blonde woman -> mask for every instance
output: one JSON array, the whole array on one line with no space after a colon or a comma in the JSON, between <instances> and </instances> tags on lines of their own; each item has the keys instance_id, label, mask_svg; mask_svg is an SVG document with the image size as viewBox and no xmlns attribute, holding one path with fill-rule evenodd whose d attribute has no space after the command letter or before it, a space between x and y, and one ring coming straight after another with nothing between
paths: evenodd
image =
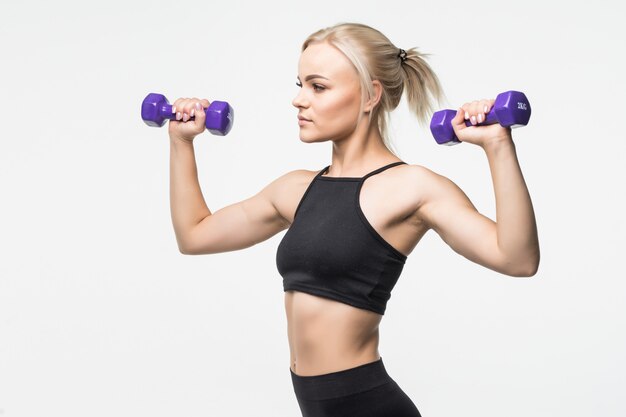
<instances>
[{"instance_id":1,"label":"blonde woman","mask_svg":"<svg viewBox=\"0 0 626 417\"><path fill-rule=\"evenodd\" d=\"M300 91L293 101L300 129L300 140L307 143L332 142L332 163L319 171L293 170L274 180L254 196L211 213L204 201L198 181L192 139L204 130L204 112L195 111L209 106L208 100L180 98L174 104L177 120L170 122L171 164L171 213L178 245L182 254L210 254L243 249L263 241L288 228L277 249L276 264L283 279L292 382L299 406L304 417L357 416L420 416L418 408L386 372L379 350L379 326L392 290L410 253L428 230L432 229L456 252L485 267L513 277L533 277L538 267L540 254L533 208L517 159L510 129L497 125L479 126L495 100L478 100L462 105L452 123L459 140L483 147L489 162L496 196L497 223L479 213L459 186L423 166L407 164L395 155L387 135L387 114L397 107L404 92L412 112L423 123L433 111L433 101L442 96L438 79L417 49L402 50L380 32L364 24L346 23L316 31L303 42L297 77ZM473 126L464 125L468 118ZM185 124L195 114L195 120Z\"/></svg>"}]
</instances>

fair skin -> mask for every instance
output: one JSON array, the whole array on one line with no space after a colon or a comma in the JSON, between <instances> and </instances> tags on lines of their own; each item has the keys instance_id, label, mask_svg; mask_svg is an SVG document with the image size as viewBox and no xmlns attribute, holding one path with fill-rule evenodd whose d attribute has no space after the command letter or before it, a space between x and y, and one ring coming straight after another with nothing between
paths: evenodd
<instances>
[{"instance_id":1,"label":"fair skin","mask_svg":"<svg viewBox=\"0 0 626 417\"><path fill-rule=\"evenodd\" d=\"M516 156L510 130L497 125L465 127L464 119L481 122L495 100L478 100L461 106L453 123L459 140L482 147L490 165L496 200L496 222L479 213L465 194L454 182L420 165L397 165L369 178L364 183L359 197L362 210L370 224L390 244L408 257L428 229L434 230L453 250L471 261L503 274L516 277L530 277L536 273L539 262L539 247L533 209ZM295 210L311 180L319 171L297 170L286 173L273 181L252 197L212 212L207 207L199 187L193 149L193 138L204 130L204 113L199 111L194 122L185 123L195 112L196 102L204 109L210 104L205 100L181 98L173 104L181 117L169 124L171 151L170 195L172 219L180 251L185 254L210 254L243 249L264 241L289 227L293 220ZM367 127L368 117L380 100L381 84L374 80L375 96L366 101L362 120L358 123L361 93L357 72L347 58L337 49L326 43L310 45L301 55L298 68L298 78L301 88L292 103L299 115L311 121L300 123L300 140L307 143L332 141L332 162L326 177L360 177L377 168L400 160L384 146L375 120ZM381 315L332 300L296 291L286 291L285 303L291 370L302 376L317 375L347 369L377 360Z\"/></svg>"}]
</instances>

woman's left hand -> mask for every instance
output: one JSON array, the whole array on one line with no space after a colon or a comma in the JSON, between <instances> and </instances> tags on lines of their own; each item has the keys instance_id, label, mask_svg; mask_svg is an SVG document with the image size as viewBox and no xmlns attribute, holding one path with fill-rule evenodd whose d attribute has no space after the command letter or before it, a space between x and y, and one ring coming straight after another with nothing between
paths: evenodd
<instances>
[{"instance_id":1,"label":"woman's left hand","mask_svg":"<svg viewBox=\"0 0 626 417\"><path fill-rule=\"evenodd\" d=\"M484 99L474 101L470 103L466 103L458 110L456 115L451 122L455 133L458 139L462 142L466 142L478 145L483 148L499 141L512 141L511 130L509 127L504 127L497 123L495 124L480 126L474 126L485 120L485 114L491 110L495 100L491 99ZM465 120L470 120L473 126L466 126Z\"/></svg>"}]
</instances>

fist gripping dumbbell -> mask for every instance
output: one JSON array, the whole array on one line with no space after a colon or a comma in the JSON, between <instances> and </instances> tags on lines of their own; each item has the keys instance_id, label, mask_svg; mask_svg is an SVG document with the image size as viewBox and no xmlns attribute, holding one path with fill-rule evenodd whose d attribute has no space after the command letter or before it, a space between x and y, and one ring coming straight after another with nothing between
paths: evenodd
<instances>
[{"instance_id":1,"label":"fist gripping dumbbell","mask_svg":"<svg viewBox=\"0 0 626 417\"><path fill-rule=\"evenodd\" d=\"M156 93L149 93L142 102L141 111L141 117L148 126L161 127L164 125L166 120L175 120L176 116L172 111L172 106L164 95ZM209 132L215 135L225 136L231 130L234 120L234 110L227 102L221 101L213 101L205 111L206 117L205 125ZM192 117L188 120L194 120L196 117Z\"/></svg>"},{"instance_id":2,"label":"fist gripping dumbbell","mask_svg":"<svg viewBox=\"0 0 626 417\"><path fill-rule=\"evenodd\" d=\"M483 122L473 125L469 120L465 120L466 126L478 126L499 123L501 126L514 128L524 126L528 123L531 113L531 107L524 93L511 90L498 95L491 110L485 114L485 119ZM446 109L434 113L430 124L430 128L433 135L438 144L449 145L454 145L460 143L454 132L451 122L458 112L455 110Z\"/></svg>"}]
</instances>

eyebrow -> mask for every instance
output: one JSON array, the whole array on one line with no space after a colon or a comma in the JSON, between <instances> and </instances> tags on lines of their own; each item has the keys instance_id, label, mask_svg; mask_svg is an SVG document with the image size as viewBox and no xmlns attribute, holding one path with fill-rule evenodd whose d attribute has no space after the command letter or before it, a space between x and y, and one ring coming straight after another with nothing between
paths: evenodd
<instances>
[{"instance_id":1,"label":"eyebrow","mask_svg":"<svg viewBox=\"0 0 626 417\"><path fill-rule=\"evenodd\" d=\"M311 79L318 78L322 78L328 80L328 78L322 76L317 74L310 74L312 75L308 75L305 79L305 81L309 81ZM300 79L298 75L297 77L299 79Z\"/></svg>"}]
</instances>

